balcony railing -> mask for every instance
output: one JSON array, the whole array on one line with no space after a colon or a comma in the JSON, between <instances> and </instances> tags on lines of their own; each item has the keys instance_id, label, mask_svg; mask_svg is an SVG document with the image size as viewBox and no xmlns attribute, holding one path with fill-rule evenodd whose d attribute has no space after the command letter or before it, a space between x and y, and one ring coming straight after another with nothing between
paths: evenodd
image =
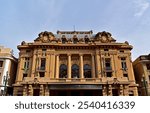
<instances>
[{"instance_id":1,"label":"balcony railing","mask_svg":"<svg viewBox=\"0 0 150 113\"><path fill-rule=\"evenodd\" d=\"M48 84L46 83L59 84L69 84L67 83L72 84L82 84L80 83L85 84L101 84L105 83L107 84L109 82L113 82L115 78L113 77L109 78L105 77L99 78L81 78L83 79L79 78L78 79L70 78L57 78L41 77L36 77L37 83L43 83ZM35 82L35 78L28 77L24 77L24 80L21 82L26 83L33 83ZM130 81L125 77L120 77L122 78L117 78L117 80L121 83L129 83Z\"/></svg>"},{"instance_id":2,"label":"balcony railing","mask_svg":"<svg viewBox=\"0 0 150 113\"><path fill-rule=\"evenodd\" d=\"M45 67L38 67L37 70L40 71L45 71Z\"/></svg>"},{"instance_id":3,"label":"balcony railing","mask_svg":"<svg viewBox=\"0 0 150 113\"><path fill-rule=\"evenodd\" d=\"M108 70L112 70L112 67L107 67L104 69Z\"/></svg>"}]
</instances>

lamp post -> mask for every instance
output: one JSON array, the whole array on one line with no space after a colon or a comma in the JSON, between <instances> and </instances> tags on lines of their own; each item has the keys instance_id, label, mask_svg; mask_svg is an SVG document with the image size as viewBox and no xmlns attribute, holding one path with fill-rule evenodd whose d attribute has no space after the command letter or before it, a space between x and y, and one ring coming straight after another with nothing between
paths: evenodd
<instances>
[{"instance_id":1,"label":"lamp post","mask_svg":"<svg viewBox=\"0 0 150 113\"><path fill-rule=\"evenodd\" d=\"M6 77L5 75L3 80L4 86L4 96L8 95L7 94L7 86L8 88L7 84L9 79L9 75L7 70L6 75Z\"/></svg>"},{"instance_id":2,"label":"lamp post","mask_svg":"<svg viewBox=\"0 0 150 113\"><path fill-rule=\"evenodd\" d=\"M146 96L148 96L147 85L147 80L146 82L144 75L141 80L142 82L142 86L143 84L142 88L144 85L144 91L145 89Z\"/></svg>"}]
</instances>

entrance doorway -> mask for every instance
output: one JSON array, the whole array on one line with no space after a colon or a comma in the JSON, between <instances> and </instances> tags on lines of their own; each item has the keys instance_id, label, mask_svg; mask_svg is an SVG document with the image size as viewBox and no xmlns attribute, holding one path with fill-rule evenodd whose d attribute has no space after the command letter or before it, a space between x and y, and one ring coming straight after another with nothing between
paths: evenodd
<instances>
[{"instance_id":1,"label":"entrance doorway","mask_svg":"<svg viewBox=\"0 0 150 113\"><path fill-rule=\"evenodd\" d=\"M119 92L118 89L112 89L112 92L113 96L119 96Z\"/></svg>"},{"instance_id":2,"label":"entrance doorway","mask_svg":"<svg viewBox=\"0 0 150 113\"><path fill-rule=\"evenodd\" d=\"M33 92L33 96L39 96L40 89L34 89Z\"/></svg>"},{"instance_id":3,"label":"entrance doorway","mask_svg":"<svg viewBox=\"0 0 150 113\"><path fill-rule=\"evenodd\" d=\"M50 96L102 96L102 90L50 90Z\"/></svg>"}]
</instances>

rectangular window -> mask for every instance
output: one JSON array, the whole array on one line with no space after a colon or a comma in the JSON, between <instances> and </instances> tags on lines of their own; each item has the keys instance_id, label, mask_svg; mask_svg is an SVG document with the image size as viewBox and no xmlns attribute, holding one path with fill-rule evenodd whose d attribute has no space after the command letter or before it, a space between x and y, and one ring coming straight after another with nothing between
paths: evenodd
<instances>
[{"instance_id":1,"label":"rectangular window","mask_svg":"<svg viewBox=\"0 0 150 113\"><path fill-rule=\"evenodd\" d=\"M106 76L108 77L112 77L112 72L106 72Z\"/></svg>"},{"instance_id":2,"label":"rectangular window","mask_svg":"<svg viewBox=\"0 0 150 113\"><path fill-rule=\"evenodd\" d=\"M23 75L23 79L28 76L27 75L25 72Z\"/></svg>"},{"instance_id":3,"label":"rectangular window","mask_svg":"<svg viewBox=\"0 0 150 113\"><path fill-rule=\"evenodd\" d=\"M29 58L27 56L25 59L24 65L24 69L29 69Z\"/></svg>"},{"instance_id":4,"label":"rectangular window","mask_svg":"<svg viewBox=\"0 0 150 113\"><path fill-rule=\"evenodd\" d=\"M46 49L42 49L42 56L46 56Z\"/></svg>"},{"instance_id":5,"label":"rectangular window","mask_svg":"<svg viewBox=\"0 0 150 113\"><path fill-rule=\"evenodd\" d=\"M0 61L0 67L3 67L3 61Z\"/></svg>"},{"instance_id":6,"label":"rectangular window","mask_svg":"<svg viewBox=\"0 0 150 113\"><path fill-rule=\"evenodd\" d=\"M150 70L150 63L148 63L147 65L146 63L147 70Z\"/></svg>"},{"instance_id":7,"label":"rectangular window","mask_svg":"<svg viewBox=\"0 0 150 113\"><path fill-rule=\"evenodd\" d=\"M123 74L124 77L128 77L128 74Z\"/></svg>"},{"instance_id":8,"label":"rectangular window","mask_svg":"<svg viewBox=\"0 0 150 113\"><path fill-rule=\"evenodd\" d=\"M124 53L124 50L120 50L120 53Z\"/></svg>"},{"instance_id":9,"label":"rectangular window","mask_svg":"<svg viewBox=\"0 0 150 113\"><path fill-rule=\"evenodd\" d=\"M75 44L77 44L78 40L76 39L74 39L73 42Z\"/></svg>"},{"instance_id":10,"label":"rectangular window","mask_svg":"<svg viewBox=\"0 0 150 113\"><path fill-rule=\"evenodd\" d=\"M112 70L111 65L111 59L109 58L105 58L105 64L106 70Z\"/></svg>"},{"instance_id":11,"label":"rectangular window","mask_svg":"<svg viewBox=\"0 0 150 113\"><path fill-rule=\"evenodd\" d=\"M62 44L65 44L66 43L66 39L62 38Z\"/></svg>"},{"instance_id":12,"label":"rectangular window","mask_svg":"<svg viewBox=\"0 0 150 113\"><path fill-rule=\"evenodd\" d=\"M119 96L119 94L118 89L112 89L112 95L115 96Z\"/></svg>"},{"instance_id":13,"label":"rectangular window","mask_svg":"<svg viewBox=\"0 0 150 113\"><path fill-rule=\"evenodd\" d=\"M33 96L39 96L40 94L40 89L33 89Z\"/></svg>"},{"instance_id":14,"label":"rectangular window","mask_svg":"<svg viewBox=\"0 0 150 113\"><path fill-rule=\"evenodd\" d=\"M46 49L42 49L43 52L46 52Z\"/></svg>"},{"instance_id":15,"label":"rectangular window","mask_svg":"<svg viewBox=\"0 0 150 113\"><path fill-rule=\"evenodd\" d=\"M26 53L30 53L32 51L30 50L26 50Z\"/></svg>"},{"instance_id":16,"label":"rectangular window","mask_svg":"<svg viewBox=\"0 0 150 113\"><path fill-rule=\"evenodd\" d=\"M110 51L108 49L104 49L104 51Z\"/></svg>"},{"instance_id":17,"label":"rectangular window","mask_svg":"<svg viewBox=\"0 0 150 113\"><path fill-rule=\"evenodd\" d=\"M127 58L121 58L121 65L123 70L126 71L127 70L126 59Z\"/></svg>"},{"instance_id":18,"label":"rectangular window","mask_svg":"<svg viewBox=\"0 0 150 113\"><path fill-rule=\"evenodd\" d=\"M45 73L43 72L39 72L39 76L42 77L46 76L45 75Z\"/></svg>"},{"instance_id":19,"label":"rectangular window","mask_svg":"<svg viewBox=\"0 0 150 113\"><path fill-rule=\"evenodd\" d=\"M45 70L46 59L45 58L41 58L41 63L40 70Z\"/></svg>"}]
</instances>

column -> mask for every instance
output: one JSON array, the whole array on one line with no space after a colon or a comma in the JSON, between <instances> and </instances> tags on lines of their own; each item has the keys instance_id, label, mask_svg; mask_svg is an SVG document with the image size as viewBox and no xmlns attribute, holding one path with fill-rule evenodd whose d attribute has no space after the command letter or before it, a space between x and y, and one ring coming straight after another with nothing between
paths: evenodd
<instances>
[{"instance_id":1,"label":"column","mask_svg":"<svg viewBox=\"0 0 150 113\"><path fill-rule=\"evenodd\" d=\"M138 92L137 87L134 87L134 96L138 96Z\"/></svg>"},{"instance_id":2,"label":"column","mask_svg":"<svg viewBox=\"0 0 150 113\"><path fill-rule=\"evenodd\" d=\"M23 96L27 96L27 86L26 83L23 87Z\"/></svg>"},{"instance_id":3,"label":"column","mask_svg":"<svg viewBox=\"0 0 150 113\"><path fill-rule=\"evenodd\" d=\"M112 85L109 85L108 89L109 87L108 92L108 96L112 96Z\"/></svg>"},{"instance_id":4,"label":"column","mask_svg":"<svg viewBox=\"0 0 150 113\"><path fill-rule=\"evenodd\" d=\"M50 56L49 51L47 51L46 62L46 64L45 69L46 67L46 72L45 77L50 77Z\"/></svg>"},{"instance_id":5,"label":"column","mask_svg":"<svg viewBox=\"0 0 150 113\"><path fill-rule=\"evenodd\" d=\"M53 67L52 62L52 54L50 54L50 64L49 68L50 72L49 71L50 75L50 78L52 78L52 65Z\"/></svg>"},{"instance_id":6,"label":"column","mask_svg":"<svg viewBox=\"0 0 150 113\"><path fill-rule=\"evenodd\" d=\"M80 54L80 77L81 79L84 78L83 69L83 56L84 55Z\"/></svg>"},{"instance_id":7,"label":"column","mask_svg":"<svg viewBox=\"0 0 150 113\"><path fill-rule=\"evenodd\" d=\"M93 53L92 56L92 78L95 78L95 61Z\"/></svg>"},{"instance_id":8,"label":"column","mask_svg":"<svg viewBox=\"0 0 150 113\"><path fill-rule=\"evenodd\" d=\"M28 90L28 92L29 96L33 96L33 90L32 85L29 85Z\"/></svg>"},{"instance_id":9,"label":"column","mask_svg":"<svg viewBox=\"0 0 150 113\"><path fill-rule=\"evenodd\" d=\"M42 85L40 85L40 96L44 96L44 86Z\"/></svg>"},{"instance_id":10,"label":"column","mask_svg":"<svg viewBox=\"0 0 150 113\"><path fill-rule=\"evenodd\" d=\"M103 96L107 96L107 90L105 85L104 85L102 90Z\"/></svg>"},{"instance_id":11,"label":"column","mask_svg":"<svg viewBox=\"0 0 150 113\"><path fill-rule=\"evenodd\" d=\"M98 53L96 55L96 75L99 79L101 76L101 70L102 72L100 65L101 67L100 62L100 57Z\"/></svg>"},{"instance_id":12,"label":"column","mask_svg":"<svg viewBox=\"0 0 150 113\"><path fill-rule=\"evenodd\" d=\"M45 96L49 96L49 90L48 85L46 85L45 90Z\"/></svg>"},{"instance_id":13,"label":"column","mask_svg":"<svg viewBox=\"0 0 150 113\"><path fill-rule=\"evenodd\" d=\"M56 55L56 79L60 78L59 77L59 55Z\"/></svg>"},{"instance_id":14,"label":"column","mask_svg":"<svg viewBox=\"0 0 150 113\"><path fill-rule=\"evenodd\" d=\"M68 78L71 79L71 54L68 54L68 68L67 71L68 69L67 75L68 73Z\"/></svg>"},{"instance_id":15,"label":"column","mask_svg":"<svg viewBox=\"0 0 150 113\"><path fill-rule=\"evenodd\" d=\"M129 89L128 85L125 85L124 88L124 94L125 96L129 96Z\"/></svg>"},{"instance_id":16,"label":"column","mask_svg":"<svg viewBox=\"0 0 150 113\"><path fill-rule=\"evenodd\" d=\"M123 92L123 85L121 83L120 88L120 95L118 96L123 96L124 95Z\"/></svg>"}]
</instances>

